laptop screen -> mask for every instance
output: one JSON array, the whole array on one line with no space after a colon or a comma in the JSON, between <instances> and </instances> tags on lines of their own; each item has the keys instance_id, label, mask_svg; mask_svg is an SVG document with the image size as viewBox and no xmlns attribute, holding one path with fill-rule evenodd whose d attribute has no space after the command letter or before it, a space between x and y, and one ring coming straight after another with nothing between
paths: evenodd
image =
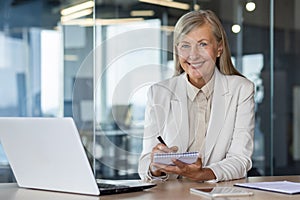
<instances>
[{"instance_id":1,"label":"laptop screen","mask_svg":"<svg viewBox=\"0 0 300 200\"><path fill-rule=\"evenodd\" d=\"M77 193L99 195L99 190L80 138L78 131L72 118L0 118L0 139L18 184L20 187L59 191Z\"/></svg>"},{"instance_id":2,"label":"laptop screen","mask_svg":"<svg viewBox=\"0 0 300 200\"><path fill-rule=\"evenodd\" d=\"M18 184L21 187L55 191L76 193L93 195L106 194L112 194L126 192L132 192L144 190L155 186L155 184L142 182L141 180L98 180L96 181L79 134L72 118L0 118L0 139ZM97 182L108 185L112 185L114 187L99 189Z\"/></svg>"}]
</instances>

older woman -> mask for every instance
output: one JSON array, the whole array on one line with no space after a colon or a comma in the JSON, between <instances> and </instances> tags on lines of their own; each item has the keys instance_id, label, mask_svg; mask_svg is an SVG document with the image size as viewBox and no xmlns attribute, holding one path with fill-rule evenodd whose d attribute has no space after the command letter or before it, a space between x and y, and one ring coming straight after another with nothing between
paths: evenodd
<instances>
[{"instance_id":1,"label":"older woman","mask_svg":"<svg viewBox=\"0 0 300 200\"><path fill-rule=\"evenodd\" d=\"M142 179L160 179L177 178L183 176L193 180L200 181L212 180L219 181L235 179L245 177L252 165L251 158L253 150L254 118L254 85L235 69L231 61L231 56L225 32L219 20L213 12L208 10L191 11L181 17L175 26L174 35L174 53L176 72L175 76L167 80L157 83L150 87L148 94L148 100L146 110L143 149L139 164L139 174ZM174 159L174 165L164 165L152 162L154 153L177 152L197 151L201 154L195 163L187 164ZM156 138L159 134L168 146L158 142Z\"/></svg>"}]
</instances>

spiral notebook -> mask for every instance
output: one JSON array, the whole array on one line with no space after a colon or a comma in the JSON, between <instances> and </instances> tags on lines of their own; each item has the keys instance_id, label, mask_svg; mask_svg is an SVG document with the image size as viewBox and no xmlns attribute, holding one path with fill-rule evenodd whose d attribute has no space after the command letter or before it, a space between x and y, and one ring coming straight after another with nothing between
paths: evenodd
<instances>
[{"instance_id":1,"label":"spiral notebook","mask_svg":"<svg viewBox=\"0 0 300 200\"><path fill-rule=\"evenodd\" d=\"M153 162L161 164L169 165L173 165L175 164L171 161L174 159L177 159L184 163L191 164L196 162L199 155L199 152L186 152L184 153L158 153L154 154L153 161Z\"/></svg>"}]
</instances>

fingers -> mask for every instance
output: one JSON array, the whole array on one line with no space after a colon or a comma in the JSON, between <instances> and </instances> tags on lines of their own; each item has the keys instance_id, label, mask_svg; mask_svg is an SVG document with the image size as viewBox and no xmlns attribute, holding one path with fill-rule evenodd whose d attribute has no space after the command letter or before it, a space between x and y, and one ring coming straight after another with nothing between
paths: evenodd
<instances>
[{"instance_id":1,"label":"fingers","mask_svg":"<svg viewBox=\"0 0 300 200\"><path fill-rule=\"evenodd\" d=\"M178 151L178 147L177 146L173 146L169 148L173 153L176 153Z\"/></svg>"},{"instance_id":2,"label":"fingers","mask_svg":"<svg viewBox=\"0 0 300 200\"><path fill-rule=\"evenodd\" d=\"M178 168L183 169L187 166L187 164L182 162L177 159L175 159L171 161L173 161L173 162Z\"/></svg>"},{"instance_id":3,"label":"fingers","mask_svg":"<svg viewBox=\"0 0 300 200\"><path fill-rule=\"evenodd\" d=\"M152 149L152 153L169 153L169 148L166 146L160 143L158 144Z\"/></svg>"},{"instance_id":4,"label":"fingers","mask_svg":"<svg viewBox=\"0 0 300 200\"><path fill-rule=\"evenodd\" d=\"M150 171L151 171L153 175L157 175L164 171L160 170L163 169L168 166L165 165L162 165L154 163L153 162L153 157L155 153L174 153L178 151L178 147L177 146L173 146L169 148L165 145L161 143L159 143L153 148L151 154L151 158ZM164 172L167 173L169 172Z\"/></svg>"},{"instance_id":5,"label":"fingers","mask_svg":"<svg viewBox=\"0 0 300 200\"><path fill-rule=\"evenodd\" d=\"M188 167L193 167L202 168L202 160L199 156L195 163L191 164L187 164L177 159L173 159L172 161L175 165L181 169L184 169Z\"/></svg>"},{"instance_id":6,"label":"fingers","mask_svg":"<svg viewBox=\"0 0 300 200\"><path fill-rule=\"evenodd\" d=\"M154 165L162 171L166 173L172 173L189 177L192 177L199 172L202 168L202 163L201 158L197 158L199 159L193 164L187 164L177 159L172 160L174 164L175 165L162 165L154 163Z\"/></svg>"},{"instance_id":7,"label":"fingers","mask_svg":"<svg viewBox=\"0 0 300 200\"><path fill-rule=\"evenodd\" d=\"M167 174L179 174L180 172L179 168L177 166L171 165L165 165L157 163L153 163L152 165L161 172L163 172Z\"/></svg>"},{"instance_id":8,"label":"fingers","mask_svg":"<svg viewBox=\"0 0 300 200\"><path fill-rule=\"evenodd\" d=\"M200 157L198 157L197 161L193 164L197 164L195 165L202 167L202 158Z\"/></svg>"},{"instance_id":9,"label":"fingers","mask_svg":"<svg viewBox=\"0 0 300 200\"><path fill-rule=\"evenodd\" d=\"M155 147L159 148L157 149L163 153L170 153L171 151L167 146L161 143L160 143Z\"/></svg>"},{"instance_id":10,"label":"fingers","mask_svg":"<svg viewBox=\"0 0 300 200\"><path fill-rule=\"evenodd\" d=\"M170 153L174 151L175 149L177 152L178 148L179 147L173 147L169 148L165 145L161 143L158 144L154 147L153 148L151 154L151 162L153 161L153 157L155 153Z\"/></svg>"},{"instance_id":11,"label":"fingers","mask_svg":"<svg viewBox=\"0 0 300 200\"><path fill-rule=\"evenodd\" d=\"M178 151L178 147L177 146L173 146L169 148L165 145L161 143L157 144L152 150L152 153L174 153Z\"/></svg>"},{"instance_id":12,"label":"fingers","mask_svg":"<svg viewBox=\"0 0 300 200\"><path fill-rule=\"evenodd\" d=\"M171 160L173 161L174 165L167 165L156 163L152 163L153 166L160 171L167 173L177 174L180 175L186 171L189 166L189 164L184 163L176 159L173 159L175 160Z\"/></svg>"},{"instance_id":13,"label":"fingers","mask_svg":"<svg viewBox=\"0 0 300 200\"><path fill-rule=\"evenodd\" d=\"M157 163L151 163L151 164L157 171L158 172L162 172L168 174L175 174L184 176L191 179L192 180L198 180L200 172L203 170L202 167L202 160L200 156L199 156L196 162L192 164L187 164L177 159L172 160L172 163L173 161L174 165L165 165ZM173 150L174 151L179 149L176 147L170 147L169 150ZM162 148L166 148L168 147L164 147ZM156 147L159 148L159 146Z\"/></svg>"},{"instance_id":14,"label":"fingers","mask_svg":"<svg viewBox=\"0 0 300 200\"><path fill-rule=\"evenodd\" d=\"M151 174L155 176L160 176L162 172L163 171L161 171L155 166L154 165L152 162L149 167Z\"/></svg>"}]
</instances>

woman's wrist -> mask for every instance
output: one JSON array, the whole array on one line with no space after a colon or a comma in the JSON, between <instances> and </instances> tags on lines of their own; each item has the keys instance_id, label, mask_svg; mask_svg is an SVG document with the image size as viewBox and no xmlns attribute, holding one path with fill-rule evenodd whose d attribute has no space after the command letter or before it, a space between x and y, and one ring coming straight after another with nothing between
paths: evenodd
<instances>
[{"instance_id":1,"label":"woman's wrist","mask_svg":"<svg viewBox=\"0 0 300 200\"><path fill-rule=\"evenodd\" d=\"M149 167L149 172L150 172L152 176L160 177L161 176L165 176L166 174L165 173L160 171L160 170L155 169L152 165L151 163Z\"/></svg>"},{"instance_id":2,"label":"woman's wrist","mask_svg":"<svg viewBox=\"0 0 300 200\"><path fill-rule=\"evenodd\" d=\"M151 166L150 164L147 174L147 179L150 181L163 181L167 180L169 176L165 173L160 171L161 170L156 170L151 167Z\"/></svg>"},{"instance_id":3,"label":"woman's wrist","mask_svg":"<svg viewBox=\"0 0 300 200\"><path fill-rule=\"evenodd\" d=\"M216 177L213 171L209 168L202 168L201 173L200 171L199 181L205 181L212 180L216 179Z\"/></svg>"}]
</instances>

